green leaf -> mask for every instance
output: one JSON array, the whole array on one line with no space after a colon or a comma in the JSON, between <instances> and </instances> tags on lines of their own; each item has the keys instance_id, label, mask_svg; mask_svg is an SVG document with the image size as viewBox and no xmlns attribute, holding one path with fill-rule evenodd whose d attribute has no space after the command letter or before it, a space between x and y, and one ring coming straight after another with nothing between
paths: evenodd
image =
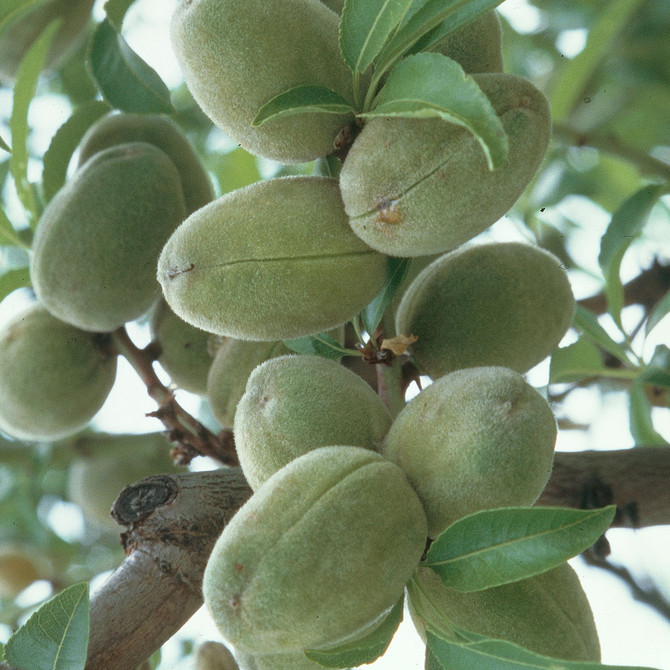
<instances>
[{"instance_id":1,"label":"green leaf","mask_svg":"<svg viewBox=\"0 0 670 670\"><path fill-rule=\"evenodd\" d=\"M362 73L366 71L396 28L404 18L414 0L347 0L344 5L341 16L339 38L340 50L345 61L354 73Z\"/></svg>"},{"instance_id":2,"label":"green leaf","mask_svg":"<svg viewBox=\"0 0 670 670\"><path fill-rule=\"evenodd\" d=\"M670 388L670 348L664 345L658 345L655 349L649 362L639 375L639 379L646 384L650 384L659 387Z\"/></svg>"},{"instance_id":3,"label":"green leaf","mask_svg":"<svg viewBox=\"0 0 670 670\"><path fill-rule=\"evenodd\" d=\"M4 139L0 136L0 148L8 152L9 153L11 153L11 147L6 143Z\"/></svg>"},{"instance_id":4,"label":"green leaf","mask_svg":"<svg viewBox=\"0 0 670 670\"><path fill-rule=\"evenodd\" d=\"M630 430L635 442L636 446L658 446L667 444L667 442L654 428L652 417L652 407L648 397L645 391L644 382L639 378L632 386L629 392L629 412Z\"/></svg>"},{"instance_id":5,"label":"green leaf","mask_svg":"<svg viewBox=\"0 0 670 670\"><path fill-rule=\"evenodd\" d=\"M475 0L449 15L442 23L419 39L409 51L409 53L415 53L429 49L442 40L448 35L458 30L501 3L503 0L496 0L492 2L484 0Z\"/></svg>"},{"instance_id":6,"label":"green leaf","mask_svg":"<svg viewBox=\"0 0 670 670\"><path fill-rule=\"evenodd\" d=\"M107 16L114 26L120 29L122 25L125 15L130 6L134 3L135 0L108 0L104 5L104 9Z\"/></svg>"},{"instance_id":7,"label":"green leaf","mask_svg":"<svg viewBox=\"0 0 670 670\"><path fill-rule=\"evenodd\" d=\"M556 78L550 98L552 118L555 124L567 120L584 94L585 89L599 64L616 49L616 43L620 36L620 32L630 26L631 16L645 0L613 0L602 5L597 12L597 22L591 27L585 48L572 60L565 59L565 64Z\"/></svg>"},{"instance_id":8,"label":"green leaf","mask_svg":"<svg viewBox=\"0 0 670 670\"><path fill-rule=\"evenodd\" d=\"M26 248L27 245L21 240L4 211L0 207L0 246L4 245L9 246L16 246Z\"/></svg>"},{"instance_id":9,"label":"green leaf","mask_svg":"<svg viewBox=\"0 0 670 670\"><path fill-rule=\"evenodd\" d=\"M27 622L12 635L6 645L5 652L7 661L12 665L33 670L83 670L86 660L89 632L89 607L88 584L80 583L65 589L43 605L29 618Z\"/></svg>"},{"instance_id":10,"label":"green leaf","mask_svg":"<svg viewBox=\"0 0 670 670\"><path fill-rule=\"evenodd\" d=\"M92 72L105 99L114 107L126 112L137 113L170 113L174 111L170 101L170 92L155 70L151 67L133 51L109 19L105 19L97 28L92 39L89 57Z\"/></svg>"},{"instance_id":11,"label":"green leaf","mask_svg":"<svg viewBox=\"0 0 670 670\"><path fill-rule=\"evenodd\" d=\"M252 121L252 126L259 126L269 120L300 114L314 112L341 114L352 113L356 111L349 102L341 95L323 86L309 85L301 85L292 88L274 97L262 106Z\"/></svg>"},{"instance_id":12,"label":"green leaf","mask_svg":"<svg viewBox=\"0 0 670 670\"><path fill-rule=\"evenodd\" d=\"M574 343L566 347L556 349L552 355L550 369L549 383L561 383L577 381L588 378L596 377L606 369L599 350L594 344L584 338L580 338Z\"/></svg>"},{"instance_id":13,"label":"green leaf","mask_svg":"<svg viewBox=\"0 0 670 670\"><path fill-rule=\"evenodd\" d=\"M461 11L468 11L468 21L500 4L501 0L424 0L419 2L418 8L408 14L408 18L387 43L377 58L375 66L375 77L378 77L406 54L410 52L419 40L436 28L451 16Z\"/></svg>"},{"instance_id":14,"label":"green leaf","mask_svg":"<svg viewBox=\"0 0 670 670\"><path fill-rule=\"evenodd\" d=\"M616 510L614 505L601 509L587 510L553 507L532 507L502 508L478 512L458 520L437 537L428 551L425 564L436 572L446 586L465 592L476 591L517 581L539 574L559 565L591 546L611 524Z\"/></svg>"},{"instance_id":15,"label":"green leaf","mask_svg":"<svg viewBox=\"0 0 670 670\"><path fill-rule=\"evenodd\" d=\"M59 128L53 137L43 159L43 187L45 199L47 203L65 183L67 171L72 155L79 144L84 134L93 123L110 110L109 106L101 101L91 101L74 110L72 114Z\"/></svg>"},{"instance_id":16,"label":"green leaf","mask_svg":"<svg viewBox=\"0 0 670 670\"><path fill-rule=\"evenodd\" d=\"M648 336L652 329L656 327L660 321L666 317L670 312L670 291L668 291L658 303L654 306L649 315L645 325L645 332Z\"/></svg>"},{"instance_id":17,"label":"green leaf","mask_svg":"<svg viewBox=\"0 0 670 670\"><path fill-rule=\"evenodd\" d=\"M627 365L631 364L628 355L627 349L624 345L613 340L605 330L599 323L597 317L594 313L578 304L573 317L573 325L587 337L596 345L616 358Z\"/></svg>"},{"instance_id":18,"label":"green leaf","mask_svg":"<svg viewBox=\"0 0 670 670\"><path fill-rule=\"evenodd\" d=\"M374 100L371 111L359 115L364 118L385 116L423 118L438 118L464 127L475 136L484 151L490 170L500 167L505 161L508 153L507 136L501 121L487 97L481 90L473 78L467 75L459 64L446 56L436 53L422 53L404 58L391 72L386 83Z\"/></svg>"},{"instance_id":19,"label":"green leaf","mask_svg":"<svg viewBox=\"0 0 670 670\"><path fill-rule=\"evenodd\" d=\"M605 289L610 313L619 327L622 328L621 319L621 312L623 305L623 289L620 277L620 267L623 256L634 238L640 234L652 208L659 198L668 188L664 185L649 185L639 190L625 201L614 214L601 240L600 252L598 260L606 282Z\"/></svg>"},{"instance_id":20,"label":"green leaf","mask_svg":"<svg viewBox=\"0 0 670 670\"><path fill-rule=\"evenodd\" d=\"M336 157L331 155L329 156L321 157L315 160L312 172L313 176L318 176L335 178L339 178L342 165L342 161Z\"/></svg>"},{"instance_id":21,"label":"green leaf","mask_svg":"<svg viewBox=\"0 0 670 670\"><path fill-rule=\"evenodd\" d=\"M9 270L0 275L0 301L17 289L31 286L31 281L28 267L22 267Z\"/></svg>"},{"instance_id":22,"label":"green leaf","mask_svg":"<svg viewBox=\"0 0 670 670\"><path fill-rule=\"evenodd\" d=\"M7 28L11 29L11 24L23 14L28 12L46 3L51 0L4 0L0 6L0 34Z\"/></svg>"},{"instance_id":23,"label":"green leaf","mask_svg":"<svg viewBox=\"0 0 670 670\"><path fill-rule=\"evenodd\" d=\"M362 322L365 329L371 336L373 336L386 310L393 299L399 286L405 277L409 265L410 259L406 258L390 257L388 261L386 281L380 292L366 308L361 313Z\"/></svg>"},{"instance_id":24,"label":"green leaf","mask_svg":"<svg viewBox=\"0 0 670 670\"><path fill-rule=\"evenodd\" d=\"M359 355L359 353L345 348L332 337L326 333L322 333L318 335L308 336L284 340L284 344L291 350L304 355L315 355L335 360L339 359L344 355Z\"/></svg>"},{"instance_id":25,"label":"green leaf","mask_svg":"<svg viewBox=\"0 0 670 670\"><path fill-rule=\"evenodd\" d=\"M325 667L338 668L348 668L371 663L385 653L395 633L403 618L403 611L404 595L398 601L380 624L370 633L362 638L335 648L322 650L305 650L305 655L311 660Z\"/></svg>"},{"instance_id":26,"label":"green leaf","mask_svg":"<svg viewBox=\"0 0 670 670\"><path fill-rule=\"evenodd\" d=\"M618 666L604 665L596 662L568 661L540 655L507 641L488 639L476 642L461 643L445 640L427 631L427 646L435 660L443 670L656 670L652 668L636 666Z\"/></svg>"},{"instance_id":27,"label":"green leaf","mask_svg":"<svg viewBox=\"0 0 670 670\"><path fill-rule=\"evenodd\" d=\"M27 213L31 225L36 225L38 215L34 192L27 175L28 161L27 137L29 132L28 123L28 111L36 90L38 80L54 35L60 24L59 19L49 24L26 53L19 66L13 94L13 105L9 123L11 135L12 153L9 161L11 174L14 180L17 193Z\"/></svg>"},{"instance_id":28,"label":"green leaf","mask_svg":"<svg viewBox=\"0 0 670 670\"><path fill-rule=\"evenodd\" d=\"M256 182L262 179L256 157L239 147L225 154L214 154L208 156L209 166L216 176L218 180L222 194L235 190Z\"/></svg>"}]
</instances>

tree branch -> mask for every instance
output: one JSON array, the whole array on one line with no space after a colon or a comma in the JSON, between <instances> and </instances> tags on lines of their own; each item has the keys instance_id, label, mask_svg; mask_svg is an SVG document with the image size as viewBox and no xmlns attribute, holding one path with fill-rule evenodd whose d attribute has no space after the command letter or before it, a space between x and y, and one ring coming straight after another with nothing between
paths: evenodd
<instances>
[{"instance_id":1,"label":"tree branch","mask_svg":"<svg viewBox=\"0 0 670 670\"><path fill-rule=\"evenodd\" d=\"M202 574L214 543L226 523L252 493L239 468L226 468L209 472L150 477L124 489L114 504L113 517L128 529L121 536L128 557L93 596L91 610L91 634L87 670L131 670L148 657L178 630L202 604L201 585ZM613 526L633 528L670 523L670 448L646 447L616 451L590 451L575 453L557 453L551 478L537 504L543 505L588 508L616 504L619 509Z\"/></svg>"},{"instance_id":2,"label":"tree branch","mask_svg":"<svg viewBox=\"0 0 670 670\"><path fill-rule=\"evenodd\" d=\"M112 345L118 353L126 358L145 384L149 395L159 406L157 410L149 415L160 419L168 430L168 439L178 444L173 450L173 456L178 463L186 465L197 455L209 456L226 465L239 466L231 431L225 431L220 435L215 435L183 409L177 402L172 391L161 382L153 368L154 358L150 351L140 349L133 343L124 327L110 334Z\"/></svg>"},{"instance_id":3,"label":"tree branch","mask_svg":"<svg viewBox=\"0 0 670 670\"><path fill-rule=\"evenodd\" d=\"M86 670L131 670L139 665L175 633L202 605L201 584L203 571L214 544L226 523L252 493L239 468L226 468L209 472L154 476L145 479L122 490L113 507L112 514L117 522L128 527L121 537L127 557L122 564L93 595L91 603L91 632Z\"/></svg>"}]
</instances>

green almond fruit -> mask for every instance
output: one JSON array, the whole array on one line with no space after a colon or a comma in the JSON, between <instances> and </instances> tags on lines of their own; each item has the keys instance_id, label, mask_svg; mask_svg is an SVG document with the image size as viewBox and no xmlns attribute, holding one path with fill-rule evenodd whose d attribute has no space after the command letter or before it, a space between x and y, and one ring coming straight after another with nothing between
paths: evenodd
<instances>
[{"instance_id":1,"label":"green almond fruit","mask_svg":"<svg viewBox=\"0 0 670 670\"><path fill-rule=\"evenodd\" d=\"M363 379L338 363L315 356L288 355L272 359L258 366L249 377L245 392L238 404L234 422L235 442L242 469L249 484L255 490L280 468L299 456L315 448L335 444L345 444L373 450L378 448L391 425L391 415L379 397Z\"/></svg>"},{"instance_id":2,"label":"green almond fruit","mask_svg":"<svg viewBox=\"0 0 670 670\"><path fill-rule=\"evenodd\" d=\"M451 250L480 233L505 214L518 198L534 175L546 151L550 135L550 114L545 96L527 80L510 74L489 73L472 76L493 104L509 138L509 154L506 163L494 171L489 170L483 150L473 135L462 127L439 119L392 118L373 118L365 126L354 142L343 164L340 179L343 200L353 231L373 248L392 256L408 257L430 255Z\"/></svg>"},{"instance_id":3,"label":"green almond fruit","mask_svg":"<svg viewBox=\"0 0 670 670\"><path fill-rule=\"evenodd\" d=\"M176 314L193 325L216 334L246 340L276 341L324 332L351 319L377 295L385 280L387 259L364 244L349 228L336 179L309 176L270 179L230 192L194 213L170 237L159 259L158 276L166 300Z\"/></svg>"},{"instance_id":4,"label":"green almond fruit","mask_svg":"<svg viewBox=\"0 0 670 670\"><path fill-rule=\"evenodd\" d=\"M36 304L3 326L0 332L0 429L17 438L27 440L55 440L73 434L85 426L103 405L114 383L116 375L116 357L105 352L95 336L55 318L42 306Z\"/></svg>"},{"instance_id":5,"label":"green almond fruit","mask_svg":"<svg viewBox=\"0 0 670 670\"><path fill-rule=\"evenodd\" d=\"M53 69L59 65L83 39L90 20L94 0L47 0L40 3L22 3L27 6L33 5L32 8L19 12L17 16L6 25L0 34L0 81L9 84L14 80L21 60L46 27L54 20L60 20L61 23L54 36L46 60L45 69Z\"/></svg>"},{"instance_id":6,"label":"green almond fruit","mask_svg":"<svg viewBox=\"0 0 670 670\"><path fill-rule=\"evenodd\" d=\"M62 320L85 330L101 332L112 331L144 314L156 299L160 289L155 279L155 267L161 249L173 231L186 216L179 173L166 153L146 143L131 143L116 146L97 153L47 205L36 229L30 273L35 291L49 311Z\"/></svg>"},{"instance_id":7,"label":"green almond fruit","mask_svg":"<svg viewBox=\"0 0 670 670\"><path fill-rule=\"evenodd\" d=\"M432 377L439 377L457 369L476 366L499 365L524 373L551 354L571 324L575 302L567 274L558 259L548 252L527 244L512 242L474 245L456 250L437 259L422 271L407 288L396 311L396 332L419 337L410 349L421 369Z\"/></svg>"},{"instance_id":8,"label":"green almond fruit","mask_svg":"<svg viewBox=\"0 0 670 670\"><path fill-rule=\"evenodd\" d=\"M215 544L203 577L204 602L223 636L235 648L254 655L279 654L335 646L370 629L397 603L425 548L425 517L420 503L400 468L370 450L347 446L317 448L292 461L264 483L230 521Z\"/></svg>"},{"instance_id":9,"label":"green almond fruit","mask_svg":"<svg viewBox=\"0 0 670 670\"><path fill-rule=\"evenodd\" d=\"M292 353L282 342L260 342L239 340L228 337L217 350L208 375L207 384L207 393L213 413L224 428L232 428L236 409L239 402L245 392L249 377L255 368L266 361L276 357Z\"/></svg>"},{"instance_id":10,"label":"green almond fruit","mask_svg":"<svg viewBox=\"0 0 670 670\"><path fill-rule=\"evenodd\" d=\"M194 670L239 670L239 666L233 654L221 643L213 641L206 641L197 646L195 652Z\"/></svg>"},{"instance_id":11,"label":"green almond fruit","mask_svg":"<svg viewBox=\"0 0 670 670\"><path fill-rule=\"evenodd\" d=\"M527 579L477 592L465 593L446 587L435 572L429 568L418 568L408 586L408 606L418 632L423 638L427 627L456 640L453 627L489 637L509 641L539 654L564 660L600 662L600 646L591 608L577 576L573 569L566 563L549 571Z\"/></svg>"},{"instance_id":12,"label":"green almond fruit","mask_svg":"<svg viewBox=\"0 0 670 670\"><path fill-rule=\"evenodd\" d=\"M353 121L353 115L315 112L267 121L263 126L253 126L252 122L261 107L276 96L293 87L301 85L315 85L330 88L353 104L353 88L351 72L340 55L338 43L338 16L317 0L181 0L173 16L171 32L172 43L188 87L196 101L213 122L250 153L288 163L309 161L334 152L337 135Z\"/></svg>"},{"instance_id":13,"label":"green almond fruit","mask_svg":"<svg viewBox=\"0 0 670 670\"><path fill-rule=\"evenodd\" d=\"M86 520L102 530L117 531L119 527L110 515L111 508L122 489L146 477L159 474L183 472L186 468L175 466L169 455L170 447L163 432L142 434L98 434L77 439L76 448L84 455L73 460L70 466L68 476L68 492L70 500L80 507Z\"/></svg>"},{"instance_id":14,"label":"green almond fruit","mask_svg":"<svg viewBox=\"0 0 670 670\"><path fill-rule=\"evenodd\" d=\"M162 298L158 300L152 312L150 323L150 329L153 341L159 348L158 362L168 374L173 384L187 391L201 395L207 394L207 380L214 359L210 352L212 335L190 325L175 315Z\"/></svg>"},{"instance_id":15,"label":"green almond fruit","mask_svg":"<svg viewBox=\"0 0 670 670\"><path fill-rule=\"evenodd\" d=\"M501 367L478 367L455 371L438 379L412 399L396 417L382 445L381 454L401 467L424 505L430 537L436 537L455 520L480 510L498 507L532 505L544 488L552 470L557 423L545 399L515 371Z\"/></svg>"},{"instance_id":16,"label":"green almond fruit","mask_svg":"<svg viewBox=\"0 0 670 670\"><path fill-rule=\"evenodd\" d=\"M430 49L430 51L437 52L449 57L458 62L467 74L503 72L502 35L502 28L497 12L492 10L485 13L456 31L448 35Z\"/></svg>"},{"instance_id":17,"label":"green almond fruit","mask_svg":"<svg viewBox=\"0 0 670 670\"><path fill-rule=\"evenodd\" d=\"M212 183L197 154L178 125L166 116L153 114L111 113L98 120L85 134L79 148L79 167L93 156L103 150L115 146L132 142L143 142L154 146L162 151L172 160L180 176L187 215L213 200L214 196Z\"/></svg>"}]
</instances>

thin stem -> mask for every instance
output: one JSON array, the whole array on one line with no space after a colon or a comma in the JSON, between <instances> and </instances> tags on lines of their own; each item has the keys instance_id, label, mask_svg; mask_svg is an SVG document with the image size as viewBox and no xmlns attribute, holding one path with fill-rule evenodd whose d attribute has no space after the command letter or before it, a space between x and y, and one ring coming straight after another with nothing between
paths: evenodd
<instances>
[{"instance_id":1,"label":"thin stem","mask_svg":"<svg viewBox=\"0 0 670 670\"><path fill-rule=\"evenodd\" d=\"M160 419L168 430L168 438L177 444L173 454L180 463L187 464L196 455L209 456L227 465L239 465L231 435L223 434L218 436L211 432L178 404L172 391L162 383L156 374L153 365L154 358L150 351L140 349L133 343L124 327L121 328L111 334L111 341L118 354L124 356L139 375L147 389L149 396L158 404L158 409L149 415Z\"/></svg>"},{"instance_id":2,"label":"thin stem","mask_svg":"<svg viewBox=\"0 0 670 670\"><path fill-rule=\"evenodd\" d=\"M670 164L655 158L646 153L625 144L618 138L612 134L592 133L584 133L564 123L556 123L553 128L553 137L558 140L578 147L587 146L615 155L635 165L642 174L657 176L670 182Z\"/></svg>"}]
</instances>

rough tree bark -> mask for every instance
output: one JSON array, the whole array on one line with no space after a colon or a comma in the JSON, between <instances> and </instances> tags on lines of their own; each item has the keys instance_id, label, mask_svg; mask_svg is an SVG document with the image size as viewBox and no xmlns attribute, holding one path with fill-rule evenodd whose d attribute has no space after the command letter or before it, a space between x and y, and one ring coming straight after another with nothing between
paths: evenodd
<instances>
[{"instance_id":1,"label":"rough tree bark","mask_svg":"<svg viewBox=\"0 0 670 670\"><path fill-rule=\"evenodd\" d=\"M200 589L202 573L214 542L231 516L250 496L251 492L239 468L226 468L210 472L151 477L124 489L115 503L113 516L128 529L121 535L128 557L92 597L91 632L87 670L133 670L179 629L202 604ZM537 504L586 508L617 504L618 512L613 525L627 528L670 524L670 449L648 447L604 452L557 453L552 478Z\"/></svg>"}]
</instances>

